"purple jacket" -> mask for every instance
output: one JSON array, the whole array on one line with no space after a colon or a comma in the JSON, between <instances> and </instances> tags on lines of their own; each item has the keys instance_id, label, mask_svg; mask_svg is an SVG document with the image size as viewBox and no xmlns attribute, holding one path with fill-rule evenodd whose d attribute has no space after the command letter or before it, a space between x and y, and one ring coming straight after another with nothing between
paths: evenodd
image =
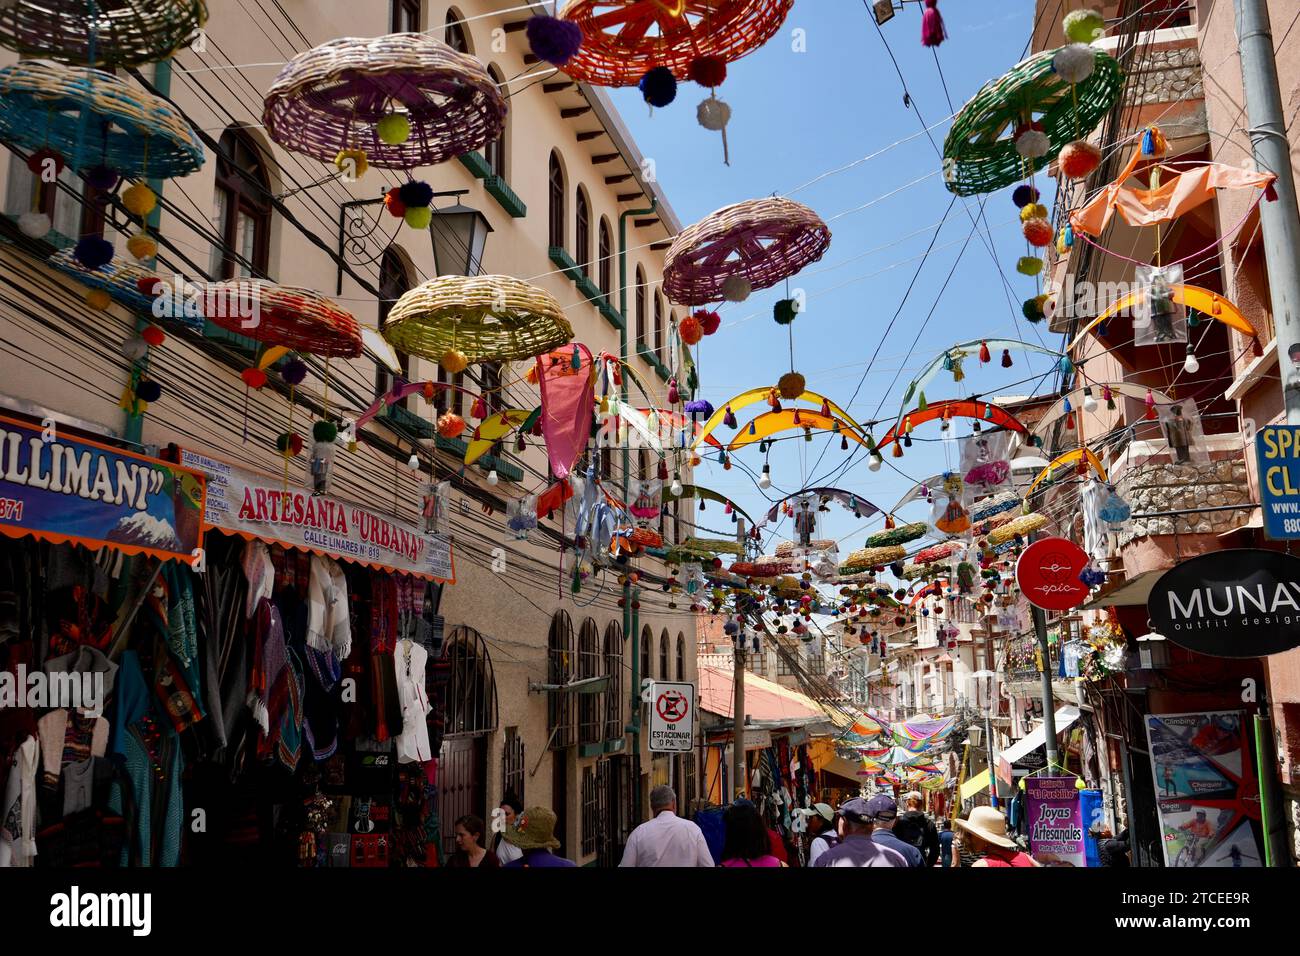
<instances>
[{"instance_id":1,"label":"purple jacket","mask_svg":"<svg viewBox=\"0 0 1300 956\"><path fill-rule=\"evenodd\" d=\"M532 849L524 851L524 856L505 864L505 868L544 867L575 867L576 865L573 861L557 856L547 849Z\"/></svg>"}]
</instances>

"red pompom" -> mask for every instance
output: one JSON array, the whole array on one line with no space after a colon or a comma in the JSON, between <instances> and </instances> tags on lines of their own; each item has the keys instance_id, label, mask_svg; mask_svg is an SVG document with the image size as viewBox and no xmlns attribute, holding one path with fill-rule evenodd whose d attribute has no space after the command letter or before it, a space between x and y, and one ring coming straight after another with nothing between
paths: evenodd
<instances>
[{"instance_id":1,"label":"red pompom","mask_svg":"<svg viewBox=\"0 0 1300 956\"><path fill-rule=\"evenodd\" d=\"M267 375L264 370L254 367L249 367L241 371L241 377L248 387L254 389L260 389L267 383Z\"/></svg>"},{"instance_id":2,"label":"red pompom","mask_svg":"<svg viewBox=\"0 0 1300 956\"><path fill-rule=\"evenodd\" d=\"M727 73L727 66L724 59L714 56L703 56L691 62L688 68L688 76L690 80L704 87L713 88L721 85L725 80Z\"/></svg>"},{"instance_id":3,"label":"red pompom","mask_svg":"<svg viewBox=\"0 0 1300 956\"><path fill-rule=\"evenodd\" d=\"M706 310L698 310L692 315L700 324L705 335L712 335L717 332L721 324L721 318L718 313Z\"/></svg>"},{"instance_id":4,"label":"red pompom","mask_svg":"<svg viewBox=\"0 0 1300 956\"><path fill-rule=\"evenodd\" d=\"M154 347L160 346L165 340L165 332L156 326L150 325L141 331L140 335L149 346Z\"/></svg>"},{"instance_id":5,"label":"red pompom","mask_svg":"<svg viewBox=\"0 0 1300 956\"><path fill-rule=\"evenodd\" d=\"M1061 151L1058 158L1060 170L1067 179L1077 180L1084 179L1099 167L1102 157L1101 149L1085 140L1076 140L1066 145Z\"/></svg>"},{"instance_id":6,"label":"red pompom","mask_svg":"<svg viewBox=\"0 0 1300 956\"><path fill-rule=\"evenodd\" d=\"M1054 235L1052 225L1047 219L1039 218L1032 218L1025 222L1022 229L1025 239L1034 247L1046 247L1051 243Z\"/></svg>"},{"instance_id":7,"label":"red pompom","mask_svg":"<svg viewBox=\"0 0 1300 956\"><path fill-rule=\"evenodd\" d=\"M405 216L406 208L400 198L400 187L394 187L387 192L384 200L386 208L390 215L399 219Z\"/></svg>"},{"instance_id":8,"label":"red pompom","mask_svg":"<svg viewBox=\"0 0 1300 956\"><path fill-rule=\"evenodd\" d=\"M144 277L137 279L136 283L137 289L142 295L154 297L160 294L163 288L163 284L161 280L155 277Z\"/></svg>"}]
</instances>

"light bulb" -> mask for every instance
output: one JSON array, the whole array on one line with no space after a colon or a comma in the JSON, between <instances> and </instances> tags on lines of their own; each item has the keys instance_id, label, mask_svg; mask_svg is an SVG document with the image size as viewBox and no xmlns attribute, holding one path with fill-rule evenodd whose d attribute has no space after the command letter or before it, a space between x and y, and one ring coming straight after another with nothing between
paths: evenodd
<instances>
[{"instance_id":1,"label":"light bulb","mask_svg":"<svg viewBox=\"0 0 1300 956\"><path fill-rule=\"evenodd\" d=\"M489 485L496 486L499 481L499 476L496 469L491 469L486 479Z\"/></svg>"},{"instance_id":2,"label":"light bulb","mask_svg":"<svg viewBox=\"0 0 1300 956\"><path fill-rule=\"evenodd\" d=\"M1094 396L1090 387L1085 387L1084 392L1084 397L1082 405L1085 412L1094 412L1098 404Z\"/></svg>"},{"instance_id":3,"label":"light bulb","mask_svg":"<svg viewBox=\"0 0 1300 956\"><path fill-rule=\"evenodd\" d=\"M875 472L879 471L883 462L882 458L877 453L870 456L868 463L868 467L870 471Z\"/></svg>"},{"instance_id":4,"label":"light bulb","mask_svg":"<svg viewBox=\"0 0 1300 956\"><path fill-rule=\"evenodd\" d=\"M409 468L413 470L420 470L420 461L417 454L413 452L407 463Z\"/></svg>"},{"instance_id":5,"label":"light bulb","mask_svg":"<svg viewBox=\"0 0 1300 956\"><path fill-rule=\"evenodd\" d=\"M683 486L680 481L679 477L675 476L670 487L671 494L676 497L681 495L683 491Z\"/></svg>"},{"instance_id":6,"label":"light bulb","mask_svg":"<svg viewBox=\"0 0 1300 956\"><path fill-rule=\"evenodd\" d=\"M757 483L759 488L766 490L771 486L770 470L770 466L765 463Z\"/></svg>"},{"instance_id":7,"label":"light bulb","mask_svg":"<svg viewBox=\"0 0 1300 956\"><path fill-rule=\"evenodd\" d=\"M1188 352L1184 365L1184 371L1188 374L1195 374L1199 371L1200 365L1194 353Z\"/></svg>"}]
</instances>

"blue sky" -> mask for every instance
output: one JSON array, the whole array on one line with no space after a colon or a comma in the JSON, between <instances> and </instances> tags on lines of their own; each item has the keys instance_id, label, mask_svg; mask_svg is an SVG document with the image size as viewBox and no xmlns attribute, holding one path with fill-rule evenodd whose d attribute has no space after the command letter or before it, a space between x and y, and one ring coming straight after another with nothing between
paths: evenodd
<instances>
[{"instance_id":1,"label":"blue sky","mask_svg":"<svg viewBox=\"0 0 1300 956\"><path fill-rule=\"evenodd\" d=\"M681 84L676 102L651 114L635 88L614 91L615 101L684 225L726 204L790 190L907 137L913 138L868 161L790 194L828 220L834 237L825 257L790 281L807 292L808 308L794 323L794 368L806 376L809 389L828 395L860 421L896 414L906 385L920 367L952 343L983 337L1039 340L1020 314L1020 303L1038 292L1033 280L1015 273L1016 260L1026 252L1009 189L988 196L985 217L996 259L978 235L964 248L981 199L958 200L884 345L881 338L952 198L942 181L940 160L916 116L933 126L961 107L983 84L1021 60L1034 16L1032 0L941 3L950 36L935 56L920 44L920 4L911 4L883 29L916 108L904 107L902 86L866 5L856 0L799 0L781 32L761 50L733 64L719 94L734 110L728 132L731 166L724 166L720 137L696 125L695 108L706 92L694 84ZM788 332L772 320L772 306L785 293L778 287L722 308L723 327L699 346L702 396L719 406L741 390L774 383L790 367ZM863 452L835 483L887 509L917 481L945 469L945 442L917 440L901 460L886 456L886 467L870 473ZM1029 394L1049 367L1047 359L1014 353L1012 369L969 361L961 386L943 373L926 393L929 401L967 394ZM844 464L839 438L779 441L770 454L773 500ZM724 493L755 517L769 506L741 466L728 471L708 459L695 480ZM862 523L833 505L820 533L840 539L842 555L882 525L879 518ZM731 528L718 505L695 517L708 528ZM741 454L744 463L757 474L764 460L755 447ZM917 428L916 439L939 439L938 423ZM848 404L878 344L879 354L852 403ZM926 510L915 503L899 517L919 521ZM793 30L804 30L806 53L793 50ZM941 149L948 123L930 133ZM766 550L791 533L788 520ZM952 278L936 307L936 296L955 263ZM1037 328L1049 348L1056 338ZM1039 177L1045 197L1054 191Z\"/></svg>"}]
</instances>

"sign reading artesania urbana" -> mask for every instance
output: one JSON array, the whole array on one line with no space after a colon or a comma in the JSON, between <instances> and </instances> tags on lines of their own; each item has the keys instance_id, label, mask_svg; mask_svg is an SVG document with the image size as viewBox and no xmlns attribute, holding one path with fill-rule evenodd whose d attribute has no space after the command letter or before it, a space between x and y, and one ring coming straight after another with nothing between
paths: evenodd
<instances>
[{"instance_id":1,"label":"sign reading artesania urbana","mask_svg":"<svg viewBox=\"0 0 1300 956\"><path fill-rule=\"evenodd\" d=\"M1148 616L1155 630L1177 644L1203 654L1224 657L1256 657L1281 653L1300 646L1300 559L1281 552L1254 549L1233 549L1209 553L1183 562L1162 575L1151 590L1148 600Z\"/></svg>"}]
</instances>

